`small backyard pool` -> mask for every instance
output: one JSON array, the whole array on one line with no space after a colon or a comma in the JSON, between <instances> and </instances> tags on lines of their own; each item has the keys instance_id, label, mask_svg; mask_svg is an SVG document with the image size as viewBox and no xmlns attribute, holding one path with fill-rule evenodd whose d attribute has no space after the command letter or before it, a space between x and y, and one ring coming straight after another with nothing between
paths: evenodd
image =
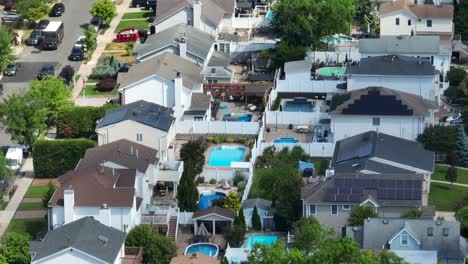
<instances>
[{"instance_id":1,"label":"small backyard pool","mask_svg":"<svg viewBox=\"0 0 468 264\"><path fill-rule=\"evenodd\" d=\"M189 255L193 253L197 253L197 252L208 256L215 257L218 255L219 250L218 246L210 243L195 243L197 244L192 244L187 247L185 251L184 255Z\"/></svg>"},{"instance_id":2,"label":"small backyard pool","mask_svg":"<svg viewBox=\"0 0 468 264\"><path fill-rule=\"evenodd\" d=\"M313 112L314 107L311 102L305 101L288 101L285 103L284 110L284 111L289 112Z\"/></svg>"},{"instance_id":3,"label":"small backyard pool","mask_svg":"<svg viewBox=\"0 0 468 264\"><path fill-rule=\"evenodd\" d=\"M211 150L208 160L208 165L211 166L216 166L229 167L231 166L231 162L238 162L243 161L245 152L245 148L240 147L236 146L219 146L221 147L216 147Z\"/></svg>"},{"instance_id":4,"label":"small backyard pool","mask_svg":"<svg viewBox=\"0 0 468 264\"><path fill-rule=\"evenodd\" d=\"M276 139L272 142L277 143L298 143L299 141L299 140L292 138L280 138Z\"/></svg>"},{"instance_id":5,"label":"small backyard pool","mask_svg":"<svg viewBox=\"0 0 468 264\"><path fill-rule=\"evenodd\" d=\"M326 36L321 39L321 41L328 44L329 43L339 43L343 42L352 41L353 39L352 37L343 35L335 34L336 35Z\"/></svg>"},{"instance_id":6,"label":"small backyard pool","mask_svg":"<svg viewBox=\"0 0 468 264\"><path fill-rule=\"evenodd\" d=\"M333 76L343 76L345 72L345 67L322 67L324 68L317 69L316 72L319 75L330 77Z\"/></svg>"},{"instance_id":7,"label":"small backyard pool","mask_svg":"<svg viewBox=\"0 0 468 264\"><path fill-rule=\"evenodd\" d=\"M270 246L278 240L278 236L272 235L258 235L252 234L248 236L248 237L246 245L246 248L252 249L254 245L258 243L258 244Z\"/></svg>"},{"instance_id":8,"label":"small backyard pool","mask_svg":"<svg viewBox=\"0 0 468 264\"><path fill-rule=\"evenodd\" d=\"M226 197L227 196L223 193L218 192L206 191L207 192L203 192L200 196L199 203L199 210L203 210L208 208L212 206L213 205L213 201L217 199Z\"/></svg>"},{"instance_id":9,"label":"small backyard pool","mask_svg":"<svg viewBox=\"0 0 468 264\"><path fill-rule=\"evenodd\" d=\"M252 120L252 116L251 114L241 113L231 113L229 114L225 114L223 117L223 121L232 121L245 122L249 122Z\"/></svg>"}]
</instances>

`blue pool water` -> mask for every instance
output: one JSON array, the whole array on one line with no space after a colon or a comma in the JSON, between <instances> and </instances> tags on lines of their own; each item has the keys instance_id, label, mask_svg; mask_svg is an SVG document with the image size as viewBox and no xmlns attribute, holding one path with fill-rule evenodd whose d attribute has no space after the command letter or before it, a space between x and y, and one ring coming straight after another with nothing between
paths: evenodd
<instances>
[{"instance_id":1,"label":"blue pool water","mask_svg":"<svg viewBox=\"0 0 468 264\"><path fill-rule=\"evenodd\" d=\"M270 246L278 240L278 238L277 236L269 235L251 235L249 236L248 237L246 247L250 249L253 248L254 244L258 243L258 244Z\"/></svg>"},{"instance_id":2,"label":"blue pool water","mask_svg":"<svg viewBox=\"0 0 468 264\"><path fill-rule=\"evenodd\" d=\"M203 193L200 195L199 204L199 210L203 210L208 208L212 206L213 205L213 201L217 199L226 197L227 196L223 193L214 192L210 193Z\"/></svg>"},{"instance_id":3,"label":"blue pool water","mask_svg":"<svg viewBox=\"0 0 468 264\"><path fill-rule=\"evenodd\" d=\"M273 15L271 11L267 13L266 17L267 19L272 20L273 19Z\"/></svg>"},{"instance_id":4,"label":"blue pool water","mask_svg":"<svg viewBox=\"0 0 468 264\"><path fill-rule=\"evenodd\" d=\"M216 245L208 243L196 243L198 244L193 244L188 246L185 251L185 255L190 255L190 254L198 252L202 254L214 257L218 255L218 248Z\"/></svg>"},{"instance_id":5,"label":"blue pool water","mask_svg":"<svg viewBox=\"0 0 468 264\"><path fill-rule=\"evenodd\" d=\"M312 112L313 110L313 105L309 102L301 102L289 101L288 103L287 101L284 107L284 111L291 112Z\"/></svg>"},{"instance_id":6,"label":"blue pool water","mask_svg":"<svg viewBox=\"0 0 468 264\"><path fill-rule=\"evenodd\" d=\"M223 109L227 109L230 107L227 105L221 105L220 108Z\"/></svg>"},{"instance_id":7,"label":"blue pool water","mask_svg":"<svg viewBox=\"0 0 468 264\"><path fill-rule=\"evenodd\" d=\"M223 121L233 121L246 122L250 122L252 119L252 115L250 114L238 114L232 113L234 114L225 114L223 117Z\"/></svg>"},{"instance_id":8,"label":"blue pool water","mask_svg":"<svg viewBox=\"0 0 468 264\"><path fill-rule=\"evenodd\" d=\"M235 162L242 161L246 150L244 148L233 146L220 146L222 147L213 148L209 156L208 163L209 166L218 166L229 167L231 166L231 162Z\"/></svg>"},{"instance_id":9,"label":"blue pool water","mask_svg":"<svg viewBox=\"0 0 468 264\"><path fill-rule=\"evenodd\" d=\"M275 140L274 139L274 143L298 143L299 141L293 138L279 138Z\"/></svg>"}]
</instances>

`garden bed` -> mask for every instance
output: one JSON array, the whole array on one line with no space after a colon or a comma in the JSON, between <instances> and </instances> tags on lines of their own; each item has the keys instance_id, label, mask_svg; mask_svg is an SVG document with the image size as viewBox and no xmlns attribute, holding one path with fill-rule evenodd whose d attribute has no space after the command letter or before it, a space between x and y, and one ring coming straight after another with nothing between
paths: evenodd
<instances>
[{"instance_id":1,"label":"garden bed","mask_svg":"<svg viewBox=\"0 0 468 264\"><path fill-rule=\"evenodd\" d=\"M103 95L101 96L109 95L113 95L117 94L118 90L117 87L112 90L113 91L107 92L98 92L96 89L96 85L94 84L90 85L88 85L86 86L85 95L88 96L96 96ZM81 96L83 93L84 92L81 92Z\"/></svg>"}]
</instances>

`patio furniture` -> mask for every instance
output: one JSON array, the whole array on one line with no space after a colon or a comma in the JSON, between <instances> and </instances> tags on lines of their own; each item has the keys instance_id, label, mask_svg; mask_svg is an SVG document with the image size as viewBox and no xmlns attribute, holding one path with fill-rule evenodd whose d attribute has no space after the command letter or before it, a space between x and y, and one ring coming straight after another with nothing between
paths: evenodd
<instances>
[{"instance_id":1,"label":"patio furniture","mask_svg":"<svg viewBox=\"0 0 468 264\"><path fill-rule=\"evenodd\" d=\"M252 104L250 104L249 103L248 108L250 111L255 111L257 108L257 106Z\"/></svg>"},{"instance_id":2,"label":"patio furniture","mask_svg":"<svg viewBox=\"0 0 468 264\"><path fill-rule=\"evenodd\" d=\"M299 125L295 127L296 131L296 132L301 133L308 133L312 130L308 127L310 126L304 125Z\"/></svg>"}]
</instances>

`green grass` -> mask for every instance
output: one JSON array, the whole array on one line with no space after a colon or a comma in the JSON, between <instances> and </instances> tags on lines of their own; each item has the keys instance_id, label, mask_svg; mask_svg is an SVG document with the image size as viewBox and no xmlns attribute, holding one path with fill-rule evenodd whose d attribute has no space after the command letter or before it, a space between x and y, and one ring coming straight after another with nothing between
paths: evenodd
<instances>
[{"instance_id":1,"label":"green grass","mask_svg":"<svg viewBox=\"0 0 468 264\"><path fill-rule=\"evenodd\" d=\"M263 192L261 185L260 187L260 182L263 177L267 177L265 176L273 169L255 169L251 189L250 187L249 198L258 198L262 196L262 192Z\"/></svg>"},{"instance_id":2,"label":"green grass","mask_svg":"<svg viewBox=\"0 0 468 264\"><path fill-rule=\"evenodd\" d=\"M437 183L431 183L429 197L429 205L435 206L436 210L441 211L453 211L453 205L459 203L463 203L468 201L468 188L464 187L447 184Z\"/></svg>"},{"instance_id":3,"label":"green grass","mask_svg":"<svg viewBox=\"0 0 468 264\"><path fill-rule=\"evenodd\" d=\"M145 19L149 17L151 17L153 12L130 12L128 13L124 13L122 20L129 19L137 19L142 18L140 19Z\"/></svg>"},{"instance_id":4,"label":"green grass","mask_svg":"<svg viewBox=\"0 0 468 264\"><path fill-rule=\"evenodd\" d=\"M434 171L434 173L432 175L432 179L434 180L447 181L446 178L446 176L448 168L447 166L436 165ZM457 183L468 184L468 170L465 170L457 169L458 175L456 182Z\"/></svg>"},{"instance_id":5,"label":"green grass","mask_svg":"<svg viewBox=\"0 0 468 264\"><path fill-rule=\"evenodd\" d=\"M117 26L114 32L116 33L122 30L122 29L134 27L136 28L147 29L149 28L149 22L148 22L145 20L131 20L125 21L121 21Z\"/></svg>"},{"instance_id":6,"label":"green grass","mask_svg":"<svg viewBox=\"0 0 468 264\"><path fill-rule=\"evenodd\" d=\"M88 78L87 80L87 84L93 83L97 83L97 82L101 81L101 79L93 78Z\"/></svg>"},{"instance_id":7,"label":"green grass","mask_svg":"<svg viewBox=\"0 0 468 264\"><path fill-rule=\"evenodd\" d=\"M109 92L97 92L96 90L96 86L94 85L87 85L87 87L85 91L85 95L87 96L91 96L108 95L113 95L117 94L117 88L113 88L115 89ZM82 92L79 94L81 95L84 93Z\"/></svg>"},{"instance_id":8,"label":"green grass","mask_svg":"<svg viewBox=\"0 0 468 264\"><path fill-rule=\"evenodd\" d=\"M6 206L7 208L8 202L5 201L1 201L0 204L0 210L5 210Z\"/></svg>"},{"instance_id":9,"label":"green grass","mask_svg":"<svg viewBox=\"0 0 468 264\"><path fill-rule=\"evenodd\" d=\"M45 208L42 202L36 203L27 203L21 202L17 210L20 211L40 210L46 209Z\"/></svg>"},{"instance_id":10,"label":"green grass","mask_svg":"<svg viewBox=\"0 0 468 264\"><path fill-rule=\"evenodd\" d=\"M44 198L49 188L47 185L45 186L30 186L27 191L24 197L27 198Z\"/></svg>"},{"instance_id":11,"label":"green grass","mask_svg":"<svg viewBox=\"0 0 468 264\"><path fill-rule=\"evenodd\" d=\"M134 45L134 42L129 42L125 43L110 43L106 45L105 49L106 51L117 50L121 50L126 51L128 49L132 50Z\"/></svg>"},{"instance_id":12,"label":"green grass","mask_svg":"<svg viewBox=\"0 0 468 264\"><path fill-rule=\"evenodd\" d=\"M34 218L32 219L12 219L6 231L7 233L11 232L22 233L26 233L30 235L33 239L35 239L41 234L46 231L47 231L47 223L45 218Z\"/></svg>"}]
</instances>

